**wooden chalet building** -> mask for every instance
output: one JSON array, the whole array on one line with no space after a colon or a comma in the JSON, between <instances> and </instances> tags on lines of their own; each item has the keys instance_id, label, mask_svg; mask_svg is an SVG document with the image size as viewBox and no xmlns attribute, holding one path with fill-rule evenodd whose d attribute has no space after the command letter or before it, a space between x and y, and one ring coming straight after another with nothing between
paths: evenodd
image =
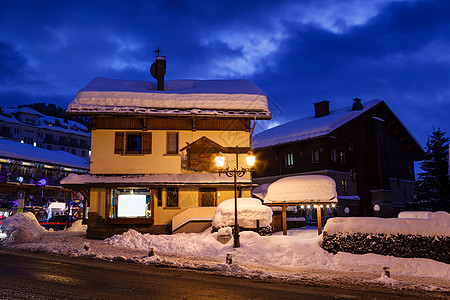
<instances>
[{"instance_id":1,"label":"wooden chalet building","mask_svg":"<svg viewBox=\"0 0 450 300\"><path fill-rule=\"evenodd\" d=\"M232 167L237 151L239 156L239 167L246 167L245 157L250 149L250 132L256 119L271 119L266 96L254 83L244 80L186 80L164 81L164 76L158 76L157 83L96 78L78 93L68 108L67 113L92 117L92 147L90 175L70 175L63 182L66 186L83 191L89 199L88 227L87 234L88 238L105 238L132 228L144 233L165 233L203 230L200 226L209 226L216 206L223 201L234 197L234 179L219 174L213 158L220 152L225 156L228 166ZM239 194L245 197L251 196L251 174L247 174L237 180ZM165 57L158 57L155 64L163 64L165 71Z\"/></svg>"},{"instance_id":2,"label":"wooden chalet building","mask_svg":"<svg viewBox=\"0 0 450 300\"><path fill-rule=\"evenodd\" d=\"M338 195L337 214L343 216L392 216L405 209L411 200L415 178L414 162L423 159L424 152L421 146L384 101L376 100L361 104L359 99L354 99L353 107L329 111L329 101L315 103L315 115L297 120L270 129L253 136L252 145L256 158L255 171L253 175L253 182L259 184L271 183L280 178L294 175L311 174L327 175L335 179Z\"/></svg>"}]
</instances>

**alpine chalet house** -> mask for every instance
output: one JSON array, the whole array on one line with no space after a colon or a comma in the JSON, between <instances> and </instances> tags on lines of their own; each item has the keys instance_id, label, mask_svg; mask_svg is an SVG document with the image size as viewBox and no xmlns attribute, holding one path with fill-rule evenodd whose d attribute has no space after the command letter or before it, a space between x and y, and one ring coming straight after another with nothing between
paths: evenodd
<instances>
[{"instance_id":1,"label":"alpine chalet house","mask_svg":"<svg viewBox=\"0 0 450 300\"><path fill-rule=\"evenodd\" d=\"M92 124L91 159L90 175L70 175L62 182L67 186L86 191L90 198L87 237L92 238L105 238L132 228L143 233L165 233L195 231L196 222L209 227L216 207L220 202L234 197L234 179L219 173L214 159L218 153L223 153L228 167L233 168L236 156L238 156L239 168L246 167L245 158L250 149L250 133L256 119L271 119L266 96L253 82L242 80L177 80L164 82L165 66L165 57L158 56L152 68L158 83L96 78L78 92L68 108L67 113L91 117ZM238 196L247 197L251 196L251 174L247 173L244 177L237 178Z\"/></svg>"},{"instance_id":2,"label":"alpine chalet house","mask_svg":"<svg viewBox=\"0 0 450 300\"><path fill-rule=\"evenodd\" d=\"M338 196L337 214L343 216L388 216L395 215L406 207L411 200L415 177L413 161L423 160L424 152L421 146L384 101L374 100L362 104L356 97L352 107L329 111L329 100L315 103L315 115L292 121L257 134L251 140L256 159L253 182L261 185L271 183L282 177L309 174L327 175L335 179Z\"/></svg>"}]
</instances>

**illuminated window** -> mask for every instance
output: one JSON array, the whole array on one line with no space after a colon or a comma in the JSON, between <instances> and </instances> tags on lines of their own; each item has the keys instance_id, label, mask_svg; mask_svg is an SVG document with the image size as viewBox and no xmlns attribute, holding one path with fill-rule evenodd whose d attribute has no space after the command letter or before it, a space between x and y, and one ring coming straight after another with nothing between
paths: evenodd
<instances>
[{"instance_id":1,"label":"illuminated window","mask_svg":"<svg viewBox=\"0 0 450 300\"><path fill-rule=\"evenodd\" d=\"M347 182L346 180L342 180L341 182L342 192L346 192L348 191L348 187Z\"/></svg>"},{"instance_id":2,"label":"illuminated window","mask_svg":"<svg viewBox=\"0 0 450 300\"><path fill-rule=\"evenodd\" d=\"M292 167L294 164L294 158L293 153L286 153L285 158L285 163L286 167Z\"/></svg>"},{"instance_id":3,"label":"illuminated window","mask_svg":"<svg viewBox=\"0 0 450 300\"><path fill-rule=\"evenodd\" d=\"M126 188L124 189L113 189L111 193L111 209L109 215L110 218L144 218L151 217L152 214L151 209L151 194L149 189Z\"/></svg>"},{"instance_id":4,"label":"illuminated window","mask_svg":"<svg viewBox=\"0 0 450 300\"><path fill-rule=\"evenodd\" d=\"M339 162L344 164L346 161L345 156L345 152L343 151L339 151Z\"/></svg>"}]
</instances>

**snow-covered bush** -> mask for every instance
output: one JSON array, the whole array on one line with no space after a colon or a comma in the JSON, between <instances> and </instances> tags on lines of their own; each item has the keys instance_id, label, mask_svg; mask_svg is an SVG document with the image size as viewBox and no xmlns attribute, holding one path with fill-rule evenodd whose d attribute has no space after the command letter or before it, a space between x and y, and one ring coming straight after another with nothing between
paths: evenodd
<instances>
[{"instance_id":1,"label":"snow-covered bush","mask_svg":"<svg viewBox=\"0 0 450 300\"><path fill-rule=\"evenodd\" d=\"M322 247L329 252L336 253L341 251L356 254L374 253L382 255L388 255L400 257L407 257L428 258L450 264L450 214L442 211L434 213L424 213L416 212L409 214L405 213L399 218L391 218L387 219L379 218L364 218L360 217L344 218L335 218L328 220L323 233L323 242Z\"/></svg>"},{"instance_id":2,"label":"snow-covered bush","mask_svg":"<svg viewBox=\"0 0 450 300\"><path fill-rule=\"evenodd\" d=\"M271 234L272 230L270 224L272 221L272 209L262 204L260 200L253 198L238 198L237 204L238 212L238 224L240 229L245 230L254 230L263 235ZM217 231L221 228L234 226L235 218L234 219L235 213L234 198L223 201L223 202L218 205L212 222L213 232ZM259 220L259 229L257 224Z\"/></svg>"}]
</instances>

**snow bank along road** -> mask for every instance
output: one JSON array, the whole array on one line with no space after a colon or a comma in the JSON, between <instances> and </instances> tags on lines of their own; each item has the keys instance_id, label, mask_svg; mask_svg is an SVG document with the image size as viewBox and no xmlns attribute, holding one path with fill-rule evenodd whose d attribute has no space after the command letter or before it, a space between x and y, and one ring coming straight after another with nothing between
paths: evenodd
<instances>
[{"instance_id":1,"label":"snow bank along road","mask_svg":"<svg viewBox=\"0 0 450 300\"><path fill-rule=\"evenodd\" d=\"M428 259L400 258L372 254L356 255L342 252L334 255L323 250L320 246L321 236L317 237L316 230L303 230L289 231L289 235L260 236L252 232L241 232L241 248L233 249L231 241L223 245L217 241L217 234L206 231L200 234L157 235L141 234L132 230L105 240L89 240L85 238L86 228L78 221L68 230L57 232L47 231L38 224L32 213L21 213L6 219L1 226L4 236L2 243L4 247L50 253L75 257L82 257L113 261L127 261L150 265L158 265L206 271L222 275L265 280L274 279L318 286L328 285L337 286L353 285L361 287L380 287L394 291L423 291L430 298L441 298L450 297L450 269L448 264ZM234 262L230 265L225 263L225 258L228 253L232 254ZM389 267L391 277L382 276L383 267ZM155 255L149 257L149 251L152 247Z\"/></svg>"}]
</instances>

